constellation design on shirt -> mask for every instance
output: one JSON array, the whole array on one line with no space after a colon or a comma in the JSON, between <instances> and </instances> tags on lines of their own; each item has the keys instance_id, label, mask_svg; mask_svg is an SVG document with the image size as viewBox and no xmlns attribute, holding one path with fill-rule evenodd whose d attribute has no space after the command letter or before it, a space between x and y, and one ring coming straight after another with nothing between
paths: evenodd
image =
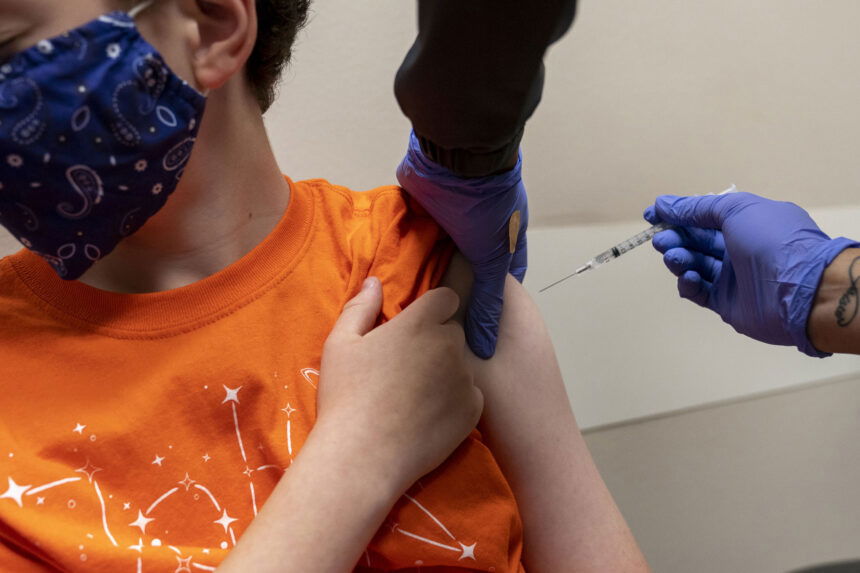
<instances>
[{"instance_id":1,"label":"constellation design on shirt","mask_svg":"<svg viewBox=\"0 0 860 573\"><path fill-rule=\"evenodd\" d=\"M210 489L190 477L189 473L185 472L184 478L176 483L179 484L167 490L154 500L145 511L138 510L137 519L128 525L132 527L137 527L141 530L141 534L136 545L128 546L128 549L139 553L136 559L138 573L142 573L143 561L143 550L146 546L142 539L146 534L146 528L149 523L156 521L156 517L149 517L159 506L172 496L181 491L189 492L192 487L204 493L218 513L222 515L211 523L223 526L225 535L229 535L231 543L235 548L236 538L231 524L238 520L229 516L226 508L222 506ZM183 557L181 550L171 544L165 546L177 554L176 558L179 565L175 571L191 571L190 566L203 570L214 571L215 567L199 563L192 563L193 556ZM153 538L149 544L153 547L160 547L163 543L157 538ZM222 541L220 548L225 549L229 546L226 541ZM204 554L208 554L208 549L203 549Z\"/></svg>"},{"instance_id":2,"label":"constellation design on shirt","mask_svg":"<svg viewBox=\"0 0 860 573\"><path fill-rule=\"evenodd\" d=\"M408 494L404 494L403 497L420 509L426 515L442 530L449 539L459 545L459 548L452 545L447 541L443 542L435 541L426 537L421 536L401 528L399 523L394 523L391 527L392 530L423 543L451 551L461 553L457 560L460 561L466 559L476 560L475 553L477 542L470 545L466 545L459 541L442 522L442 521L416 499Z\"/></svg>"},{"instance_id":3,"label":"constellation design on shirt","mask_svg":"<svg viewBox=\"0 0 860 573\"><path fill-rule=\"evenodd\" d=\"M82 480L83 478L75 476L61 479L36 487L19 485L14 482L13 477L8 477L9 486L6 492L0 495L0 499L9 498L16 502L19 507L23 507L23 495L31 496L56 487ZM93 488L100 505L102 526L106 536L114 547L118 547L116 540L111 532L107 521L106 506L97 480L93 479L93 475L102 469L95 466L87 459L84 466L74 471L86 474L89 482ZM37 498L37 505L44 505L44 498ZM69 508L74 508L76 504L73 500L69 500Z\"/></svg>"},{"instance_id":4,"label":"constellation design on shirt","mask_svg":"<svg viewBox=\"0 0 860 573\"><path fill-rule=\"evenodd\" d=\"M10 475L6 492L0 495L0 499L9 498L23 508L23 496L31 496L67 484L81 481L85 478L75 476L54 481L40 486L18 485ZM143 537L146 533L146 526L156 519L148 516L163 502L181 488L174 487L157 498L145 512L138 510L138 517L128 526L137 527L142 531L136 545L129 546L128 549L135 551L142 555L137 557L137 571L142 572L143 563L142 554L144 546ZM186 471L185 478L179 484L185 486L187 492L191 485L204 492L218 511L222 512L221 517L213 522L224 526L226 535L228 533L234 547L237 542L231 525L236 519L230 517L225 509L223 509L209 489L191 479ZM91 476L102 468L95 468L87 458L86 465L76 471L86 474L93 488L100 505L103 531L113 547L120 547L108 525L104 498L97 481ZM215 567L197 563L191 563L193 556L182 557L181 550L169 544L168 548L177 553L177 559L180 564L176 571L190 571L190 565L202 570L214 571ZM152 546L159 547L162 543L157 539L153 539ZM44 497L39 497L36 505L43 505ZM70 500L69 508L74 508ZM86 558L82 555L82 560Z\"/></svg>"},{"instance_id":5,"label":"constellation design on shirt","mask_svg":"<svg viewBox=\"0 0 860 573\"><path fill-rule=\"evenodd\" d=\"M163 503L179 492L190 492L193 488L205 495L220 517L211 522L221 526L233 547L238 543L232 524L240 520L231 516L209 488L190 477L189 472L184 472L184 478L162 493L143 511L139 508L137 518L127 525L141 530L137 544L128 546L127 550L136 552L136 571L142 573L144 563L143 554L146 547L158 548L162 546L161 539L153 538L148 546L145 541L147 526L158 518L153 513ZM104 470L85 458L85 463L74 471L82 475L66 477L38 486L16 483L11 475L7 477L8 487L0 496L0 500L7 498L22 508L26 498L57 487L86 480L92 487L101 509L101 524L105 535L113 547L120 547L108 524L105 500L95 475ZM400 523L388 523L390 530L427 546L458 554L457 561L468 559L476 560L475 554L477 542L468 545L459 540L437 516L417 499L417 494L411 495L407 493L402 498L419 509L440 531L440 537L434 539L421 535L402 527ZM239 393L243 386L233 388L222 384L225 394L220 404L229 404L238 450L244 465L243 473L248 479L251 504L255 517L258 512L253 476L256 471L277 470L283 473L288 469L275 464L264 464L254 468L250 466L242 435L238 408L240 404ZM176 572L191 571L192 567L199 570L214 571L215 567L206 564L193 562L193 556L183 556L182 551L172 545L163 546L176 553L177 565ZM286 415L285 437L290 463L293 459L294 449L292 430L292 416L300 410L288 402L282 410ZM320 372L313 368L299 369L300 378L317 390ZM367 566L371 567L371 552L367 550L362 554ZM82 435L85 425L77 422L73 432ZM152 463L161 467L165 457L156 455L156 461ZM38 496L36 505L44 505L44 497ZM229 547L226 541L221 541L221 550ZM131 508L127 501L123 506L123 511ZM73 508L74 500L69 500L69 507ZM203 554L209 554L209 549L203 549ZM203 460L208 461L209 455L205 454ZM416 560L416 565L424 564Z\"/></svg>"},{"instance_id":6,"label":"constellation design on shirt","mask_svg":"<svg viewBox=\"0 0 860 573\"><path fill-rule=\"evenodd\" d=\"M467 545L459 541L442 522L442 521L416 499L408 494L404 494L404 498L417 507L439 527L450 540L445 542L439 542L403 529L397 523L391 530L428 545L455 552L460 552L458 561L466 559L476 560L475 553L477 542ZM292 461L293 451L291 431L291 415L298 410L288 402L285 408L280 409L287 414L286 435L288 451ZM316 390L321 372L313 368L302 368L300 373L304 380ZM371 567L371 559L369 551L364 551L364 557L367 567ZM459 547L450 544L450 541L456 543Z\"/></svg>"},{"instance_id":7,"label":"constellation design on shirt","mask_svg":"<svg viewBox=\"0 0 860 573\"><path fill-rule=\"evenodd\" d=\"M24 496L32 496L63 485L83 481L83 477L77 476L64 478L34 487L28 484L19 484L9 475L7 491L0 495L0 499L11 499L20 507L24 507ZM137 544L127 548L142 554L137 557L137 571L142 572L143 564L142 553L145 546L143 538L146 534L146 526L157 519L149 517L158 506L171 496L179 491L181 487L173 487L161 495L143 512L139 510L136 520L127 525L139 528L141 533ZM93 475L103 470L86 458L85 464L74 471L85 475L88 482L92 486L101 510L101 522L105 535L113 547L120 547L108 524L105 500L98 482ZM222 512L220 518L212 523L222 525L235 547L237 541L231 524L238 519L231 518L209 489L193 480L186 471L184 479L178 482L187 492L192 486L205 493L217 511ZM192 556L184 557L178 548L168 544L168 548L177 553L177 559L180 564L176 571L191 571L188 567L192 565L198 569L215 571L215 567L197 563L191 563ZM150 544L154 547L161 547L161 541L155 537ZM68 503L69 509L74 509L78 503L70 499ZM38 495L36 505L44 505L44 497ZM123 503L123 509L129 509L130 503ZM86 560L86 554L81 554L81 561ZM222 542L222 549L225 548L226 542ZM92 534L87 534L88 538L93 539Z\"/></svg>"},{"instance_id":8,"label":"constellation design on shirt","mask_svg":"<svg viewBox=\"0 0 860 573\"><path fill-rule=\"evenodd\" d=\"M242 389L242 385L237 388L232 388L222 385L227 394L221 404L230 402L235 431L240 454L245 465L245 470L242 472L248 477L248 481L251 499L251 503L254 516L258 515L258 509L256 499L256 493L253 481L251 477L254 470L248 467L248 460L241 433L238 415L237 406L240 402L238 396L238 392Z\"/></svg>"},{"instance_id":9,"label":"constellation design on shirt","mask_svg":"<svg viewBox=\"0 0 860 573\"><path fill-rule=\"evenodd\" d=\"M293 460L292 421L290 416L298 410L293 407L289 401L285 408L280 409L287 414L287 420L285 428L286 441L291 464ZM299 371L302 377L314 390L318 390L318 385L314 379L319 380L320 373L317 369L311 368L304 368Z\"/></svg>"}]
</instances>

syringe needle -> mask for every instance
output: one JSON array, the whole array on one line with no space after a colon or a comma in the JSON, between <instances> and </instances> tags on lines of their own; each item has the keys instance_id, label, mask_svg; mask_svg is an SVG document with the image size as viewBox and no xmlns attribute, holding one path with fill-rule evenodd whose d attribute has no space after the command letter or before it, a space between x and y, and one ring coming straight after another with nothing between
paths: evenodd
<instances>
[{"instance_id":1,"label":"syringe needle","mask_svg":"<svg viewBox=\"0 0 860 573\"><path fill-rule=\"evenodd\" d=\"M540 293L541 293L558 284L566 280L584 272L592 268L591 262L579 268L573 273L561 279L560 279L538 291Z\"/></svg>"}]
</instances>

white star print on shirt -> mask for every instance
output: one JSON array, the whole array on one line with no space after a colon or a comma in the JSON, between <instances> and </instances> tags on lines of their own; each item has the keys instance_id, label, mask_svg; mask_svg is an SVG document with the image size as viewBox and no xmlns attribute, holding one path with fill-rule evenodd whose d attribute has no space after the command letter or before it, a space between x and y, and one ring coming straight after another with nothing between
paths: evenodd
<instances>
[{"instance_id":1,"label":"white star print on shirt","mask_svg":"<svg viewBox=\"0 0 860 573\"><path fill-rule=\"evenodd\" d=\"M222 404L229 401L233 401L239 403L238 395L238 391L241 390L242 386L234 389L233 388L229 388L225 385L222 385L226 392L226 396L222 402Z\"/></svg>"},{"instance_id":2,"label":"white star print on shirt","mask_svg":"<svg viewBox=\"0 0 860 573\"><path fill-rule=\"evenodd\" d=\"M89 483L92 483L93 478L93 474L99 471L102 471L102 468L97 467L91 464L88 458L86 464L86 465L82 467L75 470L77 472L83 473L88 476Z\"/></svg>"},{"instance_id":3,"label":"white star print on shirt","mask_svg":"<svg viewBox=\"0 0 860 573\"><path fill-rule=\"evenodd\" d=\"M237 521L239 520L229 517L225 508L222 515L219 519L214 521L214 523L217 523L223 526L226 534L229 526L233 522Z\"/></svg>"},{"instance_id":4,"label":"white star print on shirt","mask_svg":"<svg viewBox=\"0 0 860 573\"><path fill-rule=\"evenodd\" d=\"M186 491L188 491L190 487L193 483L196 483L195 480L190 479L188 472L186 472L185 477L184 479L178 482L180 484L184 486Z\"/></svg>"},{"instance_id":5,"label":"white star print on shirt","mask_svg":"<svg viewBox=\"0 0 860 573\"><path fill-rule=\"evenodd\" d=\"M178 562L178 566L174 573L182 572L191 571L189 567L193 556L190 556L186 558L182 558L177 556L176 558Z\"/></svg>"},{"instance_id":6,"label":"white star print on shirt","mask_svg":"<svg viewBox=\"0 0 860 573\"><path fill-rule=\"evenodd\" d=\"M31 485L17 485L12 478L8 476L8 489L0 497L0 499L12 499L21 507L23 507L22 496L27 490L31 488Z\"/></svg>"},{"instance_id":7,"label":"white star print on shirt","mask_svg":"<svg viewBox=\"0 0 860 573\"><path fill-rule=\"evenodd\" d=\"M476 560L474 553L477 543L473 543L472 545L467 546L459 542L458 543L462 549L462 554L457 561L469 558L473 560Z\"/></svg>"},{"instance_id":8,"label":"white star print on shirt","mask_svg":"<svg viewBox=\"0 0 860 573\"><path fill-rule=\"evenodd\" d=\"M133 522L128 525L130 526L137 527L141 529L141 533L145 536L145 530L148 523L154 521L154 518L146 518L139 509L137 519Z\"/></svg>"},{"instance_id":9,"label":"white star print on shirt","mask_svg":"<svg viewBox=\"0 0 860 573\"><path fill-rule=\"evenodd\" d=\"M156 454L155 458L153 462L150 463L157 465L159 465L161 468L162 462L163 462L165 458L160 456Z\"/></svg>"}]
</instances>

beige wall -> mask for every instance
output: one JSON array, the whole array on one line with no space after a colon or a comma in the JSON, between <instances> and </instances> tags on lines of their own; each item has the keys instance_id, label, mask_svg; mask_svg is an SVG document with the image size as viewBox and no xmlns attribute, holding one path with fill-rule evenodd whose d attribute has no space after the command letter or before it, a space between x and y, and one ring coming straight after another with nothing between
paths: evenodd
<instances>
[{"instance_id":1,"label":"beige wall","mask_svg":"<svg viewBox=\"0 0 860 573\"><path fill-rule=\"evenodd\" d=\"M590 433L586 437L598 466L656 573L782 573L815 564L860 558L860 448L860 378L851 377L784 393Z\"/></svg>"},{"instance_id":2,"label":"beige wall","mask_svg":"<svg viewBox=\"0 0 860 573\"><path fill-rule=\"evenodd\" d=\"M528 128L525 143L532 216L534 225L627 221L638 217L642 206L660 192L705 193L733 182L752 191L813 205L854 204L860 167L855 155L860 145L860 92L856 64L860 48L860 3L853 0L653 0L581 0L579 16L571 34L551 51L544 102ZM324 176L358 189L393 181L392 172L403 151L408 125L400 115L392 94L393 75L415 32L413 0L315 0L315 16L301 42L281 100L268 121L283 167L298 177Z\"/></svg>"}]
</instances>

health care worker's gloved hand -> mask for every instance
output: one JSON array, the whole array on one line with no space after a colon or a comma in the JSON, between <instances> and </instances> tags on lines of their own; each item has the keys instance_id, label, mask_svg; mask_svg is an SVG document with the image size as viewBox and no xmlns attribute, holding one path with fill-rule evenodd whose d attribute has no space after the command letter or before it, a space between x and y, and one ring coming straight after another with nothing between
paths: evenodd
<instances>
[{"instance_id":1,"label":"health care worker's gloved hand","mask_svg":"<svg viewBox=\"0 0 860 573\"><path fill-rule=\"evenodd\" d=\"M660 196L654 205L647 208L644 215L650 223L666 222L679 227L656 234L653 240L654 247L663 254L666 266L678 277L678 289L681 296L716 312L737 331L763 342L780 345L794 345L809 356L824 357L831 355L814 349L806 333L807 321L823 271L843 249L859 244L844 238L830 239L802 208L794 204L774 201L748 193L690 197Z\"/></svg>"},{"instance_id":2,"label":"health care worker's gloved hand","mask_svg":"<svg viewBox=\"0 0 860 573\"><path fill-rule=\"evenodd\" d=\"M472 265L474 273L474 282L466 320L466 333L469 346L476 355L484 359L492 357L495 351L503 302L503 295L506 276L509 271L520 283L524 278L527 267L526 231L528 223L527 198L521 175L522 165L521 156L513 169L500 174L474 178L458 177L446 168L432 162L423 155L419 143L413 131L407 153L397 171L398 182L439 224L452 238L459 249Z\"/></svg>"}]
</instances>

